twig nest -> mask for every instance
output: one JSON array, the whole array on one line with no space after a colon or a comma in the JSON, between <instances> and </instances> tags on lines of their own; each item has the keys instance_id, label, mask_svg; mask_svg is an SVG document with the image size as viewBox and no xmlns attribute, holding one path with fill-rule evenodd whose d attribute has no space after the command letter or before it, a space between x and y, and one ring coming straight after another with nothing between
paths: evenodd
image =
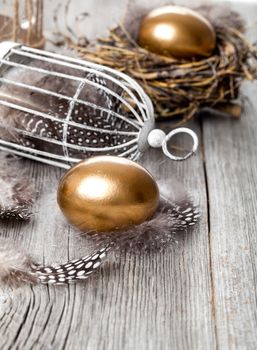
<instances>
[{"instance_id":1,"label":"twig nest","mask_svg":"<svg viewBox=\"0 0 257 350\"><path fill-rule=\"evenodd\" d=\"M142 20L139 31L138 40L139 45L152 52L158 54L172 57L180 59L191 59L194 57L203 56L207 57L212 54L216 44L216 37L214 29L210 22L197 12L187 8L178 6L165 6L153 10L146 16Z\"/></svg>"},{"instance_id":2,"label":"twig nest","mask_svg":"<svg viewBox=\"0 0 257 350\"><path fill-rule=\"evenodd\" d=\"M98 39L97 43L89 47L71 44L81 55L84 59L109 66L128 74L139 82L150 97L154 105L156 118L177 118L184 122L190 119L202 108L218 108L236 100L239 95L239 87L245 79L251 80L257 78L257 53L256 45L249 43L244 35L244 24L239 14L221 6L201 6L194 9L199 16L203 16L212 25L205 27L209 37L209 45L204 44L206 52L202 49L202 53L211 54L207 57L199 56L186 59L163 56L145 49L138 44L140 25L151 9L146 4L144 8L136 7L133 3L133 11L129 8L123 23L110 31L108 37ZM211 27L214 29L216 39L214 49L212 52L213 39Z\"/></svg>"}]
</instances>

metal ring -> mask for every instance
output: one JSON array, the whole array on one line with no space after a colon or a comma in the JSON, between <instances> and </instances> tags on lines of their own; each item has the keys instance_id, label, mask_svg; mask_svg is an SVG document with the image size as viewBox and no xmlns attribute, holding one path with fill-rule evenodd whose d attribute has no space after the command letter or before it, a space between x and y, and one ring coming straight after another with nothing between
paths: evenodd
<instances>
[{"instance_id":1,"label":"metal ring","mask_svg":"<svg viewBox=\"0 0 257 350\"><path fill-rule=\"evenodd\" d=\"M162 149L164 154L168 157L173 160L180 161L185 160L192 156L196 151L198 147L198 138L195 132L192 130L191 129L182 127L183 128L177 128L168 133L162 143ZM183 157L172 155L174 154L170 153L167 147L167 145L168 141L175 135L180 133L184 133L188 134L192 137L193 141L193 146L191 151L184 156Z\"/></svg>"}]
</instances>

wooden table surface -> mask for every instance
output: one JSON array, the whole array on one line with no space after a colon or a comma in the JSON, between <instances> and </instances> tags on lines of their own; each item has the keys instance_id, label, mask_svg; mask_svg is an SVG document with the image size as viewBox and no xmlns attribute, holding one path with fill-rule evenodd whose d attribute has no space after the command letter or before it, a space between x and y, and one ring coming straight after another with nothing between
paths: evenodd
<instances>
[{"instance_id":1,"label":"wooden table surface","mask_svg":"<svg viewBox=\"0 0 257 350\"><path fill-rule=\"evenodd\" d=\"M200 148L196 156L182 163L171 162L158 151L150 150L141 161L166 187L167 197L173 185L172 179L176 179L183 184L201 210L201 220L193 232L179 236L177 244L164 252L138 255L129 252L121 256L112 257L111 261L102 267L99 273L82 283L69 286L30 286L17 289L0 288L0 350L26 349L117 350L160 350L164 349L187 350L228 349L257 350L257 230L256 226L257 210L257 83L246 83L242 91L248 98L244 114L239 121L222 118L204 118L189 124L199 135ZM60 213L56 203L56 187L63 170L29 161L22 160L38 190L39 195L34 207L35 217L28 223L0 224L0 236L12 238L31 252L36 259L45 263L63 261L85 254L88 248L85 241L74 233L73 229L67 225ZM115 1L100 1L100 9L90 1L85 6L86 10L94 9L103 15L109 5L111 15ZM257 12L255 4L237 5L251 19ZM100 33L103 26L98 19L95 23L95 33ZM117 4L119 15L125 7L125 0ZM94 22L91 18L90 33L94 33ZM54 1L49 1L48 11L52 11ZM161 127L170 129L169 123L163 123Z\"/></svg>"}]
</instances>

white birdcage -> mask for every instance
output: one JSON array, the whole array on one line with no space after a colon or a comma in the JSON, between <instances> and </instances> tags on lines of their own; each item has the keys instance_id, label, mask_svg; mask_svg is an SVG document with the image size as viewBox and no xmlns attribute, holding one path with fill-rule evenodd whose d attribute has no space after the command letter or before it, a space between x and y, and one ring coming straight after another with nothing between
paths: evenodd
<instances>
[{"instance_id":1,"label":"white birdcage","mask_svg":"<svg viewBox=\"0 0 257 350\"><path fill-rule=\"evenodd\" d=\"M148 96L135 80L123 73L107 67L86 61L27 47L11 42L2 42L0 48L0 149L43 162L66 168L84 158L95 155L108 154L122 156L136 161L149 144L154 147L162 147L164 153L173 160L182 160L188 158L196 151L198 144L197 136L193 131L187 128L174 129L166 136L163 131L154 128L154 115L153 106ZM193 139L193 146L191 151L183 157L178 157L171 154L167 147L168 140L174 135L181 132L188 133Z\"/></svg>"}]
</instances>

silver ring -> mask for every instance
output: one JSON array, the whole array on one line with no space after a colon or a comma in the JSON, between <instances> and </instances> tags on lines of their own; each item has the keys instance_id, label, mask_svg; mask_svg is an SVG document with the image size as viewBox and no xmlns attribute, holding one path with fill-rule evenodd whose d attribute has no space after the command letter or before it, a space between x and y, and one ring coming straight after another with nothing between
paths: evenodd
<instances>
[{"instance_id":1,"label":"silver ring","mask_svg":"<svg viewBox=\"0 0 257 350\"><path fill-rule=\"evenodd\" d=\"M198 138L195 132L192 130L191 129L182 127L183 128L177 128L168 133L164 139L162 143L162 149L164 154L168 157L173 160L180 161L185 160L192 156L196 151L198 147ZM172 155L174 154L170 153L167 146L168 142L174 135L178 134L180 133L184 133L188 134L192 137L193 141L193 146L191 151L184 156L183 157Z\"/></svg>"}]
</instances>

